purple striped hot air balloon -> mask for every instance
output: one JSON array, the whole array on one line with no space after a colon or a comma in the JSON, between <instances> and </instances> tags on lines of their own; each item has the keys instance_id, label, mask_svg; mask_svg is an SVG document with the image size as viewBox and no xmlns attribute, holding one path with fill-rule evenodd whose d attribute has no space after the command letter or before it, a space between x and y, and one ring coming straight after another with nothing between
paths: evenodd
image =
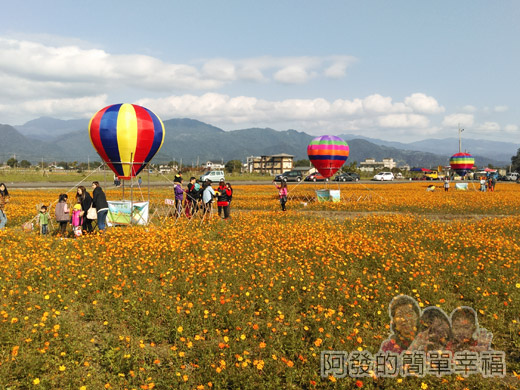
<instances>
[{"instance_id":1,"label":"purple striped hot air balloon","mask_svg":"<svg viewBox=\"0 0 520 390\"><path fill-rule=\"evenodd\" d=\"M469 153L456 153L449 159L450 167L461 176L464 176L473 168L475 160Z\"/></svg>"},{"instance_id":2,"label":"purple striped hot air balloon","mask_svg":"<svg viewBox=\"0 0 520 390\"><path fill-rule=\"evenodd\" d=\"M346 161L349 155L349 146L344 140L336 136L325 135L313 139L307 147L307 151L309 159L314 166L323 177L329 178L337 172Z\"/></svg>"},{"instance_id":3,"label":"purple striped hot air balloon","mask_svg":"<svg viewBox=\"0 0 520 390\"><path fill-rule=\"evenodd\" d=\"M163 123L155 114L146 108L132 104L115 104L102 109L93 116L89 124L89 133L92 144L100 156L120 179L130 179L138 174L152 158L162 146L165 133Z\"/></svg>"}]
</instances>

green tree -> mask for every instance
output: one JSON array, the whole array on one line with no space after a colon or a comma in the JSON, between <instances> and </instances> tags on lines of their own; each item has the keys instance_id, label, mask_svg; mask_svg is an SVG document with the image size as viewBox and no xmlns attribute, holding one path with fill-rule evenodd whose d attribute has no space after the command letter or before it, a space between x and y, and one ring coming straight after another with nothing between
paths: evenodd
<instances>
[{"instance_id":1,"label":"green tree","mask_svg":"<svg viewBox=\"0 0 520 390\"><path fill-rule=\"evenodd\" d=\"M230 160L225 164L225 168L227 172L231 173L235 173L236 172L240 173L242 168L242 162L239 160Z\"/></svg>"},{"instance_id":2,"label":"green tree","mask_svg":"<svg viewBox=\"0 0 520 390\"><path fill-rule=\"evenodd\" d=\"M31 164L27 159L26 161L25 159L20 162L20 166L23 168L28 168L32 165Z\"/></svg>"},{"instance_id":3,"label":"green tree","mask_svg":"<svg viewBox=\"0 0 520 390\"><path fill-rule=\"evenodd\" d=\"M511 157L511 170L514 171L519 171L520 169L520 149L518 149L516 155Z\"/></svg>"},{"instance_id":4,"label":"green tree","mask_svg":"<svg viewBox=\"0 0 520 390\"><path fill-rule=\"evenodd\" d=\"M6 163L6 164L12 168L16 167L18 163L18 160L13 157L9 159L8 159Z\"/></svg>"},{"instance_id":5,"label":"green tree","mask_svg":"<svg viewBox=\"0 0 520 390\"><path fill-rule=\"evenodd\" d=\"M307 167L311 166L310 161L311 160L306 159L302 159L294 162L294 167Z\"/></svg>"},{"instance_id":6,"label":"green tree","mask_svg":"<svg viewBox=\"0 0 520 390\"><path fill-rule=\"evenodd\" d=\"M357 172L358 170L357 165L357 161L352 161L352 162L348 164L344 164L341 170L343 172Z\"/></svg>"}]
</instances>

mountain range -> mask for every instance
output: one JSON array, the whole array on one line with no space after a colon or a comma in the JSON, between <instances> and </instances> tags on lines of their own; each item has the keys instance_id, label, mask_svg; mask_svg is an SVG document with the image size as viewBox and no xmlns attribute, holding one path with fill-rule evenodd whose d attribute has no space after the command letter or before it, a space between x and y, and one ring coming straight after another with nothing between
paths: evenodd
<instances>
[{"instance_id":1,"label":"mountain range","mask_svg":"<svg viewBox=\"0 0 520 390\"><path fill-rule=\"evenodd\" d=\"M247 157L285 153L293 155L295 160L307 158L306 150L307 146L314 136L295 130L278 131L270 128L252 128L230 131L225 131L217 127L195 120L187 118L164 120L166 134L164 144L152 161L158 163L182 159L183 164L188 165L209 160L217 162L235 159L245 161ZM89 120L61 120L53 118L43 117L19 126L0 125L0 137L1 141L0 162L4 162L15 154L18 160L26 159L32 162L47 161L76 161L99 160L98 156L91 144L87 129ZM380 162L383 158L392 158L400 165L408 164L417 167L431 167L448 164L450 156L458 151L458 139L453 138L441 139L430 139L409 143L393 142L350 134L339 135L350 145L350 155L347 162L357 161L358 163L368 158L373 158ZM520 144L492 141L464 139L462 147L473 155L478 166L507 166L520 147Z\"/></svg>"}]
</instances>

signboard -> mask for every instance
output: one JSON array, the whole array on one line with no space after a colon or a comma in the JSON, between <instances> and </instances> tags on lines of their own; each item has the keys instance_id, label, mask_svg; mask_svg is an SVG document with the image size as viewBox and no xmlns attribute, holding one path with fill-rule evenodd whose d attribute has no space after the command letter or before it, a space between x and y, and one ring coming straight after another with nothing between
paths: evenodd
<instances>
[{"instance_id":1,"label":"signboard","mask_svg":"<svg viewBox=\"0 0 520 390\"><path fill-rule=\"evenodd\" d=\"M134 202L133 204L129 201L108 201L109 209L107 215L107 226L126 225L134 224L141 225L145 225L148 223L149 213L149 202Z\"/></svg>"},{"instance_id":2,"label":"signboard","mask_svg":"<svg viewBox=\"0 0 520 390\"><path fill-rule=\"evenodd\" d=\"M465 191L468 190L468 183L455 183L455 186L456 190L461 190Z\"/></svg>"}]
</instances>

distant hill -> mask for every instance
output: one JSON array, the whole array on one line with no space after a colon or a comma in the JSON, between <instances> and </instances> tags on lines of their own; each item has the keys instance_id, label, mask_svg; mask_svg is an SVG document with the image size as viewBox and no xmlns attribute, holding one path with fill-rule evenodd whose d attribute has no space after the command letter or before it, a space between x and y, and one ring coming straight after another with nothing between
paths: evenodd
<instances>
[{"instance_id":1,"label":"distant hill","mask_svg":"<svg viewBox=\"0 0 520 390\"><path fill-rule=\"evenodd\" d=\"M398 149L434 153L432 154L444 153L452 155L458 152L458 138L432 139L428 139L408 143L394 142L348 134L344 134L339 136L345 139L360 138L368 141L377 145L392 147ZM462 151L466 151L474 156L477 155L481 157L509 164L511 156L516 155L517 151L520 147L520 144L516 143L495 141L476 139L468 139L462 138Z\"/></svg>"},{"instance_id":2,"label":"distant hill","mask_svg":"<svg viewBox=\"0 0 520 390\"><path fill-rule=\"evenodd\" d=\"M216 161L227 161L233 159L245 161L247 157L283 153L291 154L297 159L307 159L306 149L309 142L314 136L294 130L279 131L268 128L253 128L231 131L225 131L219 128L196 120L184 118L164 121L166 136L163 146L153 160L157 163L182 159L183 164L188 165L209 160ZM15 153L18 160L26 159L33 162L46 161L83 161L100 159L92 146L87 132L88 120L61 121L53 118L40 118L15 128L8 125L0 125L0 136L3 148L0 152L0 161L5 161ZM453 139L437 140L428 140L407 144L366 138L348 134L342 136L349 144L351 152L348 161L362 162L367 158L374 158L379 161L384 158L391 157L400 165L408 164L412 166L431 167L448 164L453 144ZM509 164L511 156L516 154L517 145L497 142L490 141L482 154L472 151L478 166L486 166L490 164L501 167ZM491 158L488 151L502 148L501 158ZM464 140L464 145L470 146L473 140ZM458 149L458 141L454 144Z\"/></svg>"},{"instance_id":3,"label":"distant hill","mask_svg":"<svg viewBox=\"0 0 520 390\"><path fill-rule=\"evenodd\" d=\"M22 135L41 140L48 140L50 138L69 133L87 129L89 120L85 119L69 120L63 120L47 117L41 117L23 124L25 125L14 126Z\"/></svg>"}]
</instances>

